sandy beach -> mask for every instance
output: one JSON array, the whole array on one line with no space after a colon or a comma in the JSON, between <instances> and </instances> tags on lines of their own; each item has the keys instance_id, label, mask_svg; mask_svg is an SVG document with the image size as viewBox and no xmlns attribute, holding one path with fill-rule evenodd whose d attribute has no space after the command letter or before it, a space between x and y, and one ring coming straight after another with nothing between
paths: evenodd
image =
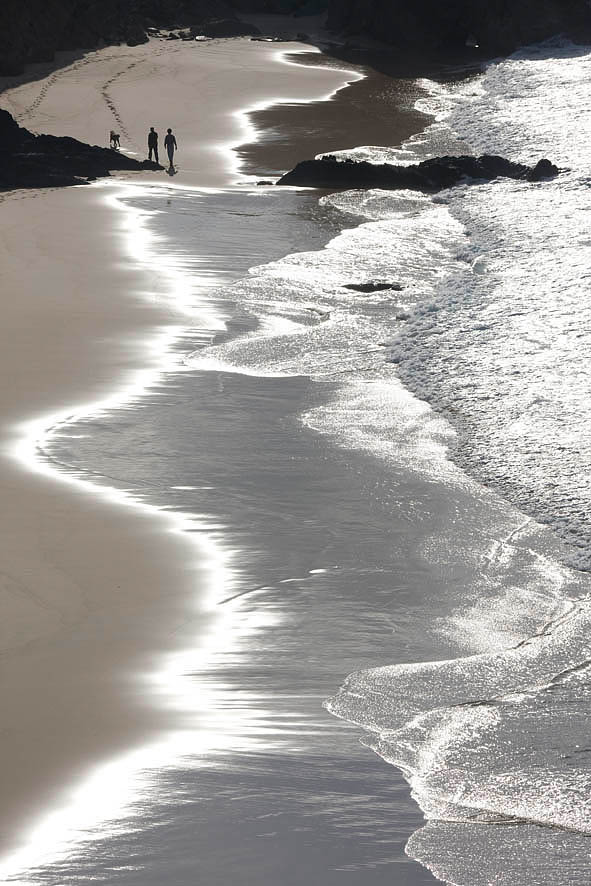
<instances>
[{"instance_id":1,"label":"sandy beach","mask_svg":"<svg viewBox=\"0 0 591 886\"><path fill-rule=\"evenodd\" d=\"M1 851L17 849L46 811L67 804L71 790L89 767L166 730L167 707L141 688L167 652L207 641L212 618L207 594L223 590L215 559L194 535L179 533L176 517L69 482L34 463L34 439L60 418L91 410L91 404L116 397L143 374L162 369L162 340L185 320L172 277L142 264L137 224L113 199L125 183L114 181L84 188L4 194L0 203L0 259L4 322L0 333L1 477L4 504L0 540L2 610L0 706L3 712L1 770L4 799L0 821ZM286 63L281 53L305 47L238 40L195 44L154 42L134 48L109 48L88 54L33 81L30 73L0 95L0 104L29 129L104 144L115 123L122 136L122 149L143 158L148 126L172 126L179 140L178 171L173 179L163 173L129 176L133 186L226 188L240 180L236 156L230 149L256 136L244 111L285 101L287 122L294 103L324 100L360 74ZM409 134L406 121L399 136Z\"/></svg>"}]
</instances>

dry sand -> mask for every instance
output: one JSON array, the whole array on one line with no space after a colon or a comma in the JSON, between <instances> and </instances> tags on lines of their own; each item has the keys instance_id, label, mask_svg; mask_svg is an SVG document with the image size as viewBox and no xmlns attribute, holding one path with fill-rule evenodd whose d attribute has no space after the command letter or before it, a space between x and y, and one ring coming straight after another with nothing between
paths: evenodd
<instances>
[{"instance_id":1,"label":"dry sand","mask_svg":"<svg viewBox=\"0 0 591 886\"><path fill-rule=\"evenodd\" d=\"M4 506L0 518L0 593L2 601L0 707L2 712L0 778L3 788L0 849L5 852L18 844L41 813L66 799L69 788L91 763L137 743L165 726L165 714L138 683L163 653L185 642L198 643L209 627L203 593L215 575L190 535L174 534L172 518L118 504L48 473L36 473L14 458L14 446L23 436L23 423L71 410L115 393L135 371L159 364L153 345L158 332L182 321L166 297L168 283L135 261L125 214L106 199L114 185L3 195L0 204L0 279L3 323L0 332L0 481ZM111 127L120 130L123 148L144 157L147 126L174 127L179 143L179 174L172 180L162 173L131 176L129 180L179 186L226 186L237 178L235 160L227 147L252 135L240 110L274 100L301 101L326 97L348 78L335 70L298 67L281 62L278 45L239 40L198 44L153 42L136 48L109 48L88 54L37 80L15 84L0 96L0 103L28 128L105 145ZM177 630L189 620L186 633Z\"/></svg>"}]
</instances>

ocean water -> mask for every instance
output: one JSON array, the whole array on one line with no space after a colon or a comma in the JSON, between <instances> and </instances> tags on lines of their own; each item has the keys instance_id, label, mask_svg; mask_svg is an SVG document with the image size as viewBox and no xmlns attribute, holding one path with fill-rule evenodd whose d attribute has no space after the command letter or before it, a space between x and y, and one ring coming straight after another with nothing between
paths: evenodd
<instances>
[{"instance_id":1,"label":"ocean water","mask_svg":"<svg viewBox=\"0 0 591 886\"><path fill-rule=\"evenodd\" d=\"M423 665L400 665L352 674L328 705L331 711L368 729L367 745L404 772L429 823L412 837L406 851L429 866L440 879L454 884L525 883L584 883L588 876L591 817L587 722L589 711L589 587L591 511L589 497L589 309L587 290L590 263L588 142L591 120L586 82L591 63L588 49L554 42L529 49L489 67L484 76L448 91L432 85L434 126L392 160L429 156L449 135L449 145L466 153L496 153L528 163L550 156L562 170L557 180L533 186L507 181L461 186L423 202L406 231L419 251L424 244L424 223L432 224L431 245L446 231L437 279L427 281L406 322L384 343L402 384L448 424L447 457L469 476L515 506L528 519L509 540L523 546L523 533L538 527L536 575L514 587L506 570L512 554L498 548L492 552L495 570L500 567L506 591L487 604L488 617L500 625L515 594L522 595L523 611L537 609L537 597L553 578L558 609L524 641L509 642L523 615L512 612L503 629L484 638L477 618L462 608L447 621L459 645L476 654ZM382 218L380 200L370 199L370 218ZM338 197L346 212L355 207L354 197Z\"/></svg>"},{"instance_id":2,"label":"ocean water","mask_svg":"<svg viewBox=\"0 0 591 886\"><path fill-rule=\"evenodd\" d=\"M185 280L190 321L172 346L176 362L140 396L110 412L92 413L59 426L41 443L42 458L93 482L125 488L144 501L195 517L195 527L218 547L226 563L224 643L209 658L184 656L181 677L189 684L183 756L143 776L126 809L92 834L78 834L65 854L28 872L25 882L208 883L417 884L587 884L591 825L588 720L590 671L589 540L589 307L586 293L591 257L588 215L591 51L552 42L528 49L455 86L423 82L433 126L398 150L364 146L351 153L377 161L408 162L436 154L493 152L530 163L546 155L563 169L557 180L536 184L505 181L465 184L432 198L411 193L352 192L318 198L311 192L246 187L205 194L174 190L122 196L151 236L152 261L169 265ZM390 287L364 294L347 287L372 280ZM204 310L220 322L199 325Z\"/></svg>"}]
</instances>

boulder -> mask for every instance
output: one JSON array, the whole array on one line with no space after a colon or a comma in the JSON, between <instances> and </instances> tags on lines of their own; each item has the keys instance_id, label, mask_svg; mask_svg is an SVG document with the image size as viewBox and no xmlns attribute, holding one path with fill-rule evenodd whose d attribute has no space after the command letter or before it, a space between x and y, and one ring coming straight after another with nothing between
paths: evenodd
<instances>
[{"instance_id":1,"label":"boulder","mask_svg":"<svg viewBox=\"0 0 591 886\"><path fill-rule=\"evenodd\" d=\"M548 160L541 161L535 167L513 162L502 157L493 155L473 156L449 156L431 159L414 165L402 166L387 164L374 164L364 161L340 160L332 155L327 155L321 159L302 162L278 180L277 185L303 186L335 190L344 189L408 189L431 193L456 185L463 181L489 181L499 177L538 181L554 176L560 171Z\"/></svg>"},{"instance_id":2,"label":"boulder","mask_svg":"<svg viewBox=\"0 0 591 886\"><path fill-rule=\"evenodd\" d=\"M537 182L557 175L559 172L558 168L547 159L545 158L538 161L534 168L529 171L526 177L530 181Z\"/></svg>"}]
</instances>

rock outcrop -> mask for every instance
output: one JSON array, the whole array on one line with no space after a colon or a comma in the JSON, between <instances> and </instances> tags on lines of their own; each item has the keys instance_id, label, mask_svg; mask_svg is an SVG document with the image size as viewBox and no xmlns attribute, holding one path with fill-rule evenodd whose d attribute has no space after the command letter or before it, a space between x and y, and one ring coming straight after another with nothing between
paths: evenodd
<instances>
[{"instance_id":1,"label":"rock outcrop","mask_svg":"<svg viewBox=\"0 0 591 886\"><path fill-rule=\"evenodd\" d=\"M422 49L453 50L468 45L478 45L487 53L508 53L525 44L539 41L561 33L586 42L591 34L591 11L587 0L446 0L415 0L411 3L406 0L329 0L329 27L350 34L364 33L382 41L401 47L414 47Z\"/></svg>"},{"instance_id":2,"label":"rock outcrop","mask_svg":"<svg viewBox=\"0 0 591 886\"><path fill-rule=\"evenodd\" d=\"M139 162L115 150L89 145L72 138L46 135L36 135L19 126L7 111L0 110L0 190L10 190L18 188L49 187L84 184L91 180L108 175L114 170L160 170L164 168L148 160Z\"/></svg>"},{"instance_id":3,"label":"rock outcrop","mask_svg":"<svg viewBox=\"0 0 591 886\"><path fill-rule=\"evenodd\" d=\"M402 166L387 164L373 164L365 161L339 160L330 154L321 159L303 161L278 181L278 185L301 186L335 190L344 189L364 189L371 188L391 190L400 189L418 190L427 193L433 193L458 184L463 181L489 181L498 177L505 177L535 182L557 175L560 170L548 160L542 159L533 167L511 161L495 155L448 157L434 158L414 165Z\"/></svg>"}]
</instances>

